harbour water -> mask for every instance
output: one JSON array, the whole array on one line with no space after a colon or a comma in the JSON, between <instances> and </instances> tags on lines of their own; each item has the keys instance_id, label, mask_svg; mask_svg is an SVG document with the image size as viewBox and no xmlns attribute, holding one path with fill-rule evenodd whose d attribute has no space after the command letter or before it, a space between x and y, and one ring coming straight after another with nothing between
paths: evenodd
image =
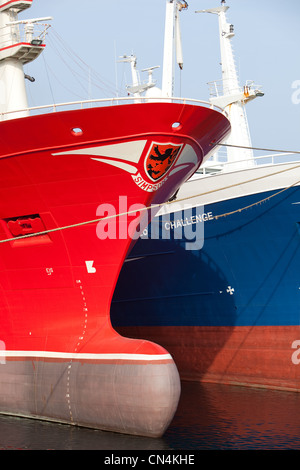
<instances>
[{"instance_id":1,"label":"harbour water","mask_svg":"<svg viewBox=\"0 0 300 470\"><path fill-rule=\"evenodd\" d=\"M28 419L0 415L0 450L101 450L110 457L115 450L120 455L124 452L134 451L169 452L185 450L194 453L203 450L300 450L300 393L246 388L245 387L185 382L182 386L182 394L177 412L168 430L162 438L154 439L130 436Z\"/></svg>"}]
</instances>

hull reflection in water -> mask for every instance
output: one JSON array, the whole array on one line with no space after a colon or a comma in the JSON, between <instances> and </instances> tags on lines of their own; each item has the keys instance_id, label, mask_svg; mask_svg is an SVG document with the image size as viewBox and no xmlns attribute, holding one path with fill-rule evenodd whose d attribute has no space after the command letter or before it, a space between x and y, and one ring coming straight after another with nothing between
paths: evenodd
<instances>
[{"instance_id":1,"label":"hull reflection in water","mask_svg":"<svg viewBox=\"0 0 300 470\"><path fill-rule=\"evenodd\" d=\"M188 450L194 454L197 461L197 450L224 449L240 450L295 449L300 449L300 438L299 434L300 422L299 412L300 394L281 391L254 389L214 384L201 384L193 382L183 382L179 406L172 423L162 438L157 439L125 435L34 420L4 416L0 416L0 450L12 449L31 450L104 450L103 458L113 452L125 453L142 450L155 453Z\"/></svg>"}]
</instances>

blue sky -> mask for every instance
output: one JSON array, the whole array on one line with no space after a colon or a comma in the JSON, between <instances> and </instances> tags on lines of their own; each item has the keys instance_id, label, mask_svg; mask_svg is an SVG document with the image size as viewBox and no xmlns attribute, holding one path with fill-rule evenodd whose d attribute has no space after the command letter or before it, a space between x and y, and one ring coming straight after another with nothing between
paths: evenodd
<instances>
[{"instance_id":1,"label":"blue sky","mask_svg":"<svg viewBox=\"0 0 300 470\"><path fill-rule=\"evenodd\" d=\"M129 64L115 64L120 55L135 53L139 70L151 66L162 65L165 10L165 0L72 0L34 0L32 7L20 15L19 19L52 16L45 53L34 62L26 66L25 72L35 77L35 83L26 82L30 105L57 103L81 99L109 97L116 94L117 87L121 95L125 93L125 85L131 83ZM249 79L262 86L265 96L247 104L247 113L253 146L258 147L300 151L300 4L299 0L227 0L226 5L230 7L227 13L227 20L235 26L235 36L232 40L241 86ZM207 14L195 14L196 10L210 8L221 5L219 0L188 0L189 8L180 15L181 23L184 63L183 70L176 73L175 96L209 100L207 82L221 78L217 16ZM161 85L161 68L155 70L154 77Z\"/></svg>"}]
</instances>

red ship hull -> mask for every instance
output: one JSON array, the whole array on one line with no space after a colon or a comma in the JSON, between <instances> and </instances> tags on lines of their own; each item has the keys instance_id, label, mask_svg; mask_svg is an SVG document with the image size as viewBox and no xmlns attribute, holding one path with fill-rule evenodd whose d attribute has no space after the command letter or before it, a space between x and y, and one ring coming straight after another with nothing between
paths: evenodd
<instances>
[{"instance_id":1,"label":"red ship hull","mask_svg":"<svg viewBox=\"0 0 300 470\"><path fill-rule=\"evenodd\" d=\"M121 432L152 436L162 435L175 413L180 393L180 382L176 366L167 351L154 343L122 337L112 328L110 320L110 303L122 264L134 241L134 233L149 221L148 212L139 213L137 204L147 207L168 200L182 183L194 172L208 152L212 150L211 141L218 143L229 130L229 123L223 115L208 108L183 104L149 103L63 112L9 121L0 124L1 155L0 162L0 293L0 412L46 419ZM157 157L149 166L149 156L160 156L171 146L173 152L168 165L162 163L156 173ZM109 213L105 209L116 208L116 214L122 211L124 216L98 221ZM172 127L173 122L180 122L180 126ZM112 229L112 236L104 237ZM131 207L135 210L125 215Z\"/></svg>"}]
</instances>

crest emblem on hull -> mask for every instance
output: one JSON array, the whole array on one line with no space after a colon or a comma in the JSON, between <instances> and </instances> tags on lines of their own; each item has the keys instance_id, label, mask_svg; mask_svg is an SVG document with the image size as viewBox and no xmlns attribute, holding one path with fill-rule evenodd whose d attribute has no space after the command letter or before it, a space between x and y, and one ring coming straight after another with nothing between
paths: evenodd
<instances>
[{"instance_id":1,"label":"crest emblem on hull","mask_svg":"<svg viewBox=\"0 0 300 470\"><path fill-rule=\"evenodd\" d=\"M151 146L147 156L145 160L145 171L148 177L153 181L157 181L161 179L168 171L175 161L181 149L182 145L170 144L162 144L153 142Z\"/></svg>"},{"instance_id":2,"label":"crest emblem on hull","mask_svg":"<svg viewBox=\"0 0 300 470\"><path fill-rule=\"evenodd\" d=\"M152 141L149 148L146 140L132 140L134 141L123 142L101 146L83 148L64 152L55 153L52 155L89 155L91 159L116 167L130 174L134 182L143 190L149 192L155 192L163 185L171 168L175 163L184 145L185 144L161 143Z\"/></svg>"}]
</instances>

